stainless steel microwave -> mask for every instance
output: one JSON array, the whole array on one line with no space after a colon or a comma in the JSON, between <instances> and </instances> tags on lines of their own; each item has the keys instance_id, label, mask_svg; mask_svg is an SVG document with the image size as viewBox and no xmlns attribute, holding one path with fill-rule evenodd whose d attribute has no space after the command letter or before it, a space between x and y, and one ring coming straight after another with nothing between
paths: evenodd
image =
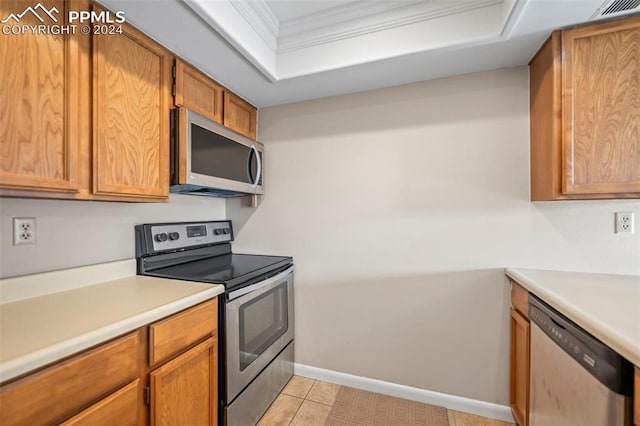
<instances>
[{"instance_id":1,"label":"stainless steel microwave","mask_svg":"<svg viewBox=\"0 0 640 426\"><path fill-rule=\"evenodd\" d=\"M230 197L264 193L262 182L262 162L264 150L263 144L242 135L206 117L186 108L178 108L172 111L171 172L171 192L224 197Z\"/></svg>"}]
</instances>

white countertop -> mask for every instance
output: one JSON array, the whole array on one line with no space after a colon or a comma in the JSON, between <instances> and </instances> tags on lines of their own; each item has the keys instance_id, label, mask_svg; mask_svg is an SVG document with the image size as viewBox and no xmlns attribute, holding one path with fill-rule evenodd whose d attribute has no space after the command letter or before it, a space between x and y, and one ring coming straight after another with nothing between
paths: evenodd
<instances>
[{"instance_id":1,"label":"white countertop","mask_svg":"<svg viewBox=\"0 0 640 426\"><path fill-rule=\"evenodd\" d=\"M640 367L640 276L569 272L507 268L506 274L532 293L539 297L634 364Z\"/></svg>"},{"instance_id":2,"label":"white countertop","mask_svg":"<svg viewBox=\"0 0 640 426\"><path fill-rule=\"evenodd\" d=\"M67 282L65 291L51 292L51 285L45 293L24 295L20 298L14 297L1 300L0 309L0 383L83 350L216 296L224 292L224 286L134 275L133 274L127 277L89 285L82 284L82 274L76 274L78 283L75 287ZM6 280L1 284L6 288L16 287L16 282L20 282L21 287L42 287L41 282L55 282L58 274L70 274L68 270ZM87 279L95 281L91 267L84 267Z\"/></svg>"}]
</instances>

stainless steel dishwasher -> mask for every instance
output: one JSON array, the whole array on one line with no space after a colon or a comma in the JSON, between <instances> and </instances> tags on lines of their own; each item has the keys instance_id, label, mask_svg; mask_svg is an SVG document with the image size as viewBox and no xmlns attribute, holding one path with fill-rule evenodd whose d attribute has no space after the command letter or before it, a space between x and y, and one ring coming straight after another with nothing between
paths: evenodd
<instances>
[{"instance_id":1,"label":"stainless steel dishwasher","mask_svg":"<svg viewBox=\"0 0 640 426\"><path fill-rule=\"evenodd\" d=\"M531 320L530 383L530 426L630 426L632 422L632 389L633 367L628 361L538 298L530 294L529 299L529 316Z\"/></svg>"}]
</instances>

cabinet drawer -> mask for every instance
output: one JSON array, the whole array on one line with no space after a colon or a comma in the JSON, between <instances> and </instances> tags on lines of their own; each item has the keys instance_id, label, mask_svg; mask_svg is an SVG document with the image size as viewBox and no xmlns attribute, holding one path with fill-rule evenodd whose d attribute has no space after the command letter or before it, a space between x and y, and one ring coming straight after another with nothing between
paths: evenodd
<instances>
[{"instance_id":1,"label":"cabinet drawer","mask_svg":"<svg viewBox=\"0 0 640 426\"><path fill-rule=\"evenodd\" d=\"M135 378L138 372L137 360L138 334L133 333L93 349L3 387L0 391L0 423L4 426L22 424L37 425L60 420Z\"/></svg>"},{"instance_id":2,"label":"cabinet drawer","mask_svg":"<svg viewBox=\"0 0 640 426\"><path fill-rule=\"evenodd\" d=\"M138 410L141 405L142 390L140 386L140 379L137 380L122 388L63 423L61 426L105 426L109 425L130 426L135 426L138 422L139 415Z\"/></svg>"},{"instance_id":3,"label":"cabinet drawer","mask_svg":"<svg viewBox=\"0 0 640 426\"><path fill-rule=\"evenodd\" d=\"M184 349L210 335L215 335L217 331L217 298L216 298L174 315L151 325L149 329L150 341L150 353L149 357L151 365L155 365L164 360L183 351Z\"/></svg>"},{"instance_id":4,"label":"cabinet drawer","mask_svg":"<svg viewBox=\"0 0 640 426\"><path fill-rule=\"evenodd\" d=\"M510 280L512 287L511 295L512 299L512 303L513 307L521 313L524 317L528 319L528 291L512 280Z\"/></svg>"}]
</instances>

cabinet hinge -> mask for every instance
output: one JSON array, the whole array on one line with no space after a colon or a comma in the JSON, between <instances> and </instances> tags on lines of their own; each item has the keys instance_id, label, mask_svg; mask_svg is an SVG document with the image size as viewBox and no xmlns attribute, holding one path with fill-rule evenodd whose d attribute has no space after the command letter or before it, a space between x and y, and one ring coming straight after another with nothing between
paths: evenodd
<instances>
[{"instance_id":1,"label":"cabinet hinge","mask_svg":"<svg viewBox=\"0 0 640 426\"><path fill-rule=\"evenodd\" d=\"M175 98L176 94L176 87L175 82L172 86L172 96L174 96Z\"/></svg>"},{"instance_id":2,"label":"cabinet hinge","mask_svg":"<svg viewBox=\"0 0 640 426\"><path fill-rule=\"evenodd\" d=\"M151 387L147 386L145 387L144 388L144 402L146 405L150 405L150 388Z\"/></svg>"},{"instance_id":3,"label":"cabinet hinge","mask_svg":"<svg viewBox=\"0 0 640 426\"><path fill-rule=\"evenodd\" d=\"M176 65L174 64L172 68L172 74L173 78L176 78L177 72Z\"/></svg>"}]
</instances>

